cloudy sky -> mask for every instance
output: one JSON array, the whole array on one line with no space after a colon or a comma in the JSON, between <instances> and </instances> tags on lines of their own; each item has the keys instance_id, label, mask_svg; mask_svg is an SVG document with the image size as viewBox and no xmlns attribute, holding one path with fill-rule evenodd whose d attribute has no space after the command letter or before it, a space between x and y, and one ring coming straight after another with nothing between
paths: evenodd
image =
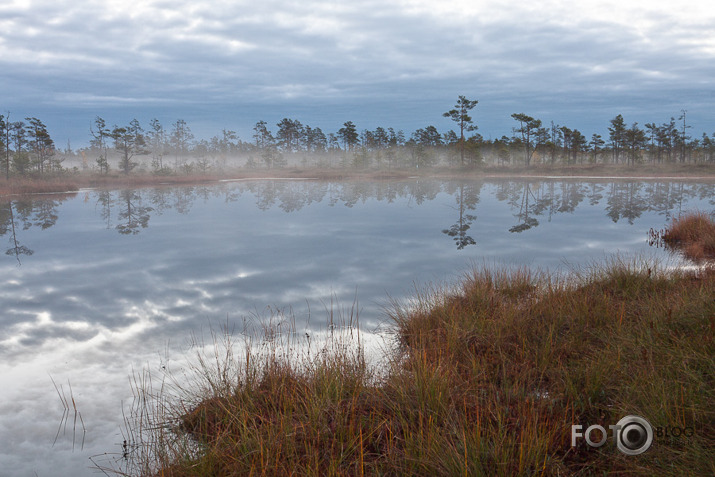
<instances>
[{"instance_id":1,"label":"cloudy sky","mask_svg":"<svg viewBox=\"0 0 715 477\"><path fill-rule=\"evenodd\" d=\"M185 119L198 137L208 138L224 128L236 130L242 139L250 140L252 124L261 119L273 125L285 116L333 133L350 119L360 128L393 127L408 132L432 124L443 132L454 126L440 114L452 107L459 94L480 101L473 115L482 135L493 138L511 134L511 113L520 112L590 133L606 134L608 120L621 113L628 123L665 122L685 109L694 136L715 131L715 4L710 0L692 0L682 4L669 0L543 0L539 2L460 0L329 0L261 0L0 0L0 115L9 111L13 120L32 115L44 120L59 146L71 138L73 146L88 142L90 121L99 114L110 124L124 124L135 117L146 125L154 116L168 127L178 118Z\"/></svg>"}]
</instances>

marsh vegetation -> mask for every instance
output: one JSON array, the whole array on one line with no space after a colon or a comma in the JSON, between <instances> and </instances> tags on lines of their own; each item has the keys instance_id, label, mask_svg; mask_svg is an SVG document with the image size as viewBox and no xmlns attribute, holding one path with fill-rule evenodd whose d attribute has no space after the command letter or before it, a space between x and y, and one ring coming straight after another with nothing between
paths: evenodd
<instances>
[{"instance_id":1,"label":"marsh vegetation","mask_svg":"<svg viewBox=\"0 0 715 477\"><path fill-rule=\"evenodd\" d=\"M136 405L125 429L132 449L110 470L121 474L182 476L227 475L588 475L613 472L640 475L708 475L715 470L709 451L715 442L711 424L715 402L715 335L715 266L711 260L692 270L669 270L654 262L612 259L604 263L593 263L560 275L526 269L476 269L464 276L458 286L423 289L409 301L395 301L388 310L391 338L378 359L366 360L354 306L337 329L331 312L329 331L317 347L298 331L290 318L280 317L267 323L256 337L237 348L228 329L214 338L210 353L199 352L189 380L166 374L154 380L146 374L135 380ZM572 442L571 425L599 424L605 427L628 414L646 415L655 430L654 445L644 455L628 456L609 445L597 448ZM668 243L677 239L687 250L695 243L712 241L715 219L701 213L677 217L664 233ZM690 429L689 435L668 435L669 429Z\"/></svg>"},{"instance_id":2,"label":"marsh vegetation","mask_svg":"<svg viewBox=\"0 0 715 477\"><path fill-rule=\"evenodd\" d=\"M712 428L715 368L712 319L715 314L715 269L711 266L690 272L662 270L657 264L615 261L584 268L567 277L521 269L509 271L475 270L464 277L459 290L427 289L408 303L395 303L389 312L394 336L380 366L367 364L359 341L350 337L360 329L347 321L340 335L330 336L320 352L295 354L295 329L268 327L258 350L247 345L244 355L234 355L230 335L224 335L214 360L198 359L190 394L181 383L169 394L166 378L159 387L149 386L145 376L137 388L139 421L127 422L134 449L118 472L134 475L587 475L616 472L640 475L709 475L715 470L709 453L715 441ZM572 447L571 425L610 424L627 414L646 415L655 429L687 428L693 431L688 437L668 437L657 431L652 449L640 456L623 455L611 445L593 449L582 442Z\"/></svg>"}]
</instances>

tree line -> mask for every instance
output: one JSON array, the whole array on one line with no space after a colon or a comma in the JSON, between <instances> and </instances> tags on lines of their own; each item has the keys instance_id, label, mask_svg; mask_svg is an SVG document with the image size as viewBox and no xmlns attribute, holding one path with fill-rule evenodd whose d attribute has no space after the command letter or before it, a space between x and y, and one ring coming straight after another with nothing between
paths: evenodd
<instances>
[{"instance_id":1,"label":"tree line","mask_svg":"<svg viewBox=\"0 0 715 477\"><path fill-rule=\"evenodd\" d=\"M523 113L511 114L514 124L510 134L497 139L486 139L479 134L470 113L479 102L460 95L453 108L442 115L455 123L457 129L440 132L433 124L418 129L408 136L402 131L387 126L361 130L351 121L346 121L337 131L326 133L296 119L284 118L273 127L261 119L253 126L251 139L243 141L235 131L225 129L209 139L197 139L186 121L179 119L167 128L157 119L152 119L146 128L135 118L126 125L109 126L102 117L96 117L89 128L90 146L73 152L69 144L65 150L58 150L44 123L39 118L31 117L13 121L9 114L0 116L0 144L2 169L5 175L48 174L65 171L63 161L69 157L82 157L82 169L93 169L106 174L113 167L126 174L140 165L139 158L144 156L153 173L205 172L212 168L222 168L227 158L240 157L245 159L244 168L285 167L291 161L295 165L326 167L379 168L419 168L439 166L464 167L486 164L530 166L534 164L624 164L713 162L715 158L715 133L696 138L688 134L693 125L688 123L686 111L662 124L646 123L642 129L636 121L629 125L620 113L608 122L608 136L595 133L589 137L577 129L551 123L547 126L541 120Z\"/></svg>"}]
</instances>

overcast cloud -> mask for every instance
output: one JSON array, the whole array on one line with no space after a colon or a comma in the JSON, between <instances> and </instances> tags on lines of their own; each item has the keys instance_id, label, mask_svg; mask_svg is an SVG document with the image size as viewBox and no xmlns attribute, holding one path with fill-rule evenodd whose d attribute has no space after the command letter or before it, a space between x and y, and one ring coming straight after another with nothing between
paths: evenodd
<instances>
[{"instance_id":1,"label":"overcast cloud","mask_svg":"<svg viewBox=\"0 0 715 477\"><path fill-rule=\"evenodd\" d=\"M89 122L99 114L111 124L126 122L135 116L144 123L155 116L167 124L180 117L186 119L199 137L214 135L224 127L237 130L244 140L250 139L250 127L261 118L272 124L287 116L331 132L350 119L361 129L388 125L409 132L433 123L442 132L453 126L441 116L461 93L480 102L473 114L485 138L510 134L512 113L522 111L545 120L578 128L586 133L606 131L607 121L621 112L628 122L665 122L685 108L696 135L715 130L711 113L715 108L715 9L710 0L696 0L680 6L671 1L564 1L520 2L402 0L398 1L250 1L5 0L0 6L0 109L16 119L34 115L46 121L56 141L87 142Z\"/></svg>"}]
</instances>

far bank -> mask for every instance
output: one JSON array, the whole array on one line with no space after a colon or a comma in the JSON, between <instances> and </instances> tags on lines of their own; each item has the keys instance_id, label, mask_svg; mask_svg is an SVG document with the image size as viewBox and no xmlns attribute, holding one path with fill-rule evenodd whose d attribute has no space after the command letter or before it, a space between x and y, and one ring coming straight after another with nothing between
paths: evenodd
<instances>
[{"instance_id":1,"label":"far bank","mask_svg":"<svg viewBox=\"0 0 715 477\"><path fill-rule=\"evenodd\" d=\"M489 166L460 168L369 169L304 167L266 168L237 168L196 173L181 173L167 170L160 174L143 171L131 172L127 174L115 171L104 174L86 171L67 171L59 174L45 175L12 175L7 179L0 179L0 197L17 195L41 193L59 193L76 191L82 188L117 188L128 187L135 188L171 185L198 185L230 180L291 179L316 180L401 180L413 178L443 179L526 178L542 179L555 178L570 178L588 180L621 178L650 180L655 179L680 180L695 179L715 182L715 163L695 164L655 164L644 166L590 164L582 165L537 165L530 167Z\"/></svg>"}]
</instances>

